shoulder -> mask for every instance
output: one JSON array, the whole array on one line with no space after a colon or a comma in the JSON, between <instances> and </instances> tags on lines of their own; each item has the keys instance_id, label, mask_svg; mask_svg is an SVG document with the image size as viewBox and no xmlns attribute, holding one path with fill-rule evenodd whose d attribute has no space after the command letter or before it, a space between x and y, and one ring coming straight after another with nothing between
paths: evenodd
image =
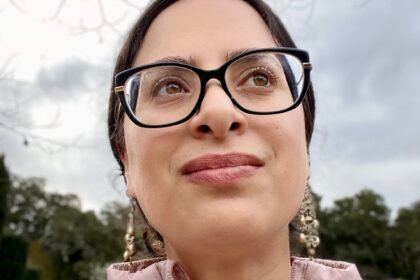
<instances>
[{"instance_id":1,"label":"shoulder","mask_svg":"<svg viewBox=\"0 0 420 280\"><path fill-rule=\"evenodd\" d=\"M107 269L107 280L120 280L124 279L137 280L177 280L188 279L182 270L179 264L178 264L172 260L163 258L151 258L131 262L131 267L129 263L119 263L111 264Z\"/></svg>"},{"instance_id":2,"label":"shoulder","mask_svg":"<svg viewBox=\"0 0 420 280\"><path fill-rule=\"evenodd\" d=\"M292 265L292 280L310 280L314 279L320 280L324 279L333 280L339 279L352 280L360 280L362 279L355 265L351 263L341 261L337 261L321 259L314 259L295 257L291 257Z\"/></svg>"}]
</instances>

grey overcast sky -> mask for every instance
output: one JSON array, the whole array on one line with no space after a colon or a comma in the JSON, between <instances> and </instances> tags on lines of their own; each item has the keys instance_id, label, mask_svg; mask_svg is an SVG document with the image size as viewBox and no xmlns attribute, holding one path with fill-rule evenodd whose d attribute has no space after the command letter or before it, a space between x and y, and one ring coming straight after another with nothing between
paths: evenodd
<instances>
[{"instance_id":1,"label":"grey overcast sky","mask_svg":"<svg viewBox=\"0 0 420 280\"><path fill-rule=\"evenodd\" d=\"M313 80L317 101L317 121L311 151L311 180L314 190L322 196L324 206L329 206L334 199L352 195L367 186L384 196L387 204L394 209L407 206L420 198L420 70L420 0L393 1L387 0L332 1L324 0L281 0L269 2L285 23L299 47L309 50L313 64ZM134 2L103 0L103 12L107 21L103 22L96 1L68 0L58 15L54 16L57 9L57 1L21 1L14 6L8 0L0 3L0 153L6 154L6 163L13 173L27 177L31 176L47 178L47 190L79 194L85 209L99 209L108 201L125 199L123 182L118 177L118 168L112 157L106 135L106 106L112 68L120 44L130 25L138 16L140 11L133 5L143 6L147 1ZM23 145L25 136L29 142L28 146Z\"/></svg>"}]
</instances>

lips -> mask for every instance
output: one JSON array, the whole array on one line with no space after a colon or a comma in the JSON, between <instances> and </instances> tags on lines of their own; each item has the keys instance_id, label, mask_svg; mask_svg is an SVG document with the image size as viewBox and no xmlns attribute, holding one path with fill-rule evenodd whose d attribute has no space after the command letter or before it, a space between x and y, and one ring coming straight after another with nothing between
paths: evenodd
<instances>
[{"instance_id":1,"label":"lips","mask_svg":"<svg viewBox=\"0 0 420 280\"><path fill-rule=\"evenodd\" d=\"M182 174L186 176L191 180L197 183L226 183L231 182L239 178L253 175L258 168L264 165L263 161L254 155L238 153L231 153L222 155L212 154L201 156L185 164L181 170Z\"/></svg>"}]
</instances>

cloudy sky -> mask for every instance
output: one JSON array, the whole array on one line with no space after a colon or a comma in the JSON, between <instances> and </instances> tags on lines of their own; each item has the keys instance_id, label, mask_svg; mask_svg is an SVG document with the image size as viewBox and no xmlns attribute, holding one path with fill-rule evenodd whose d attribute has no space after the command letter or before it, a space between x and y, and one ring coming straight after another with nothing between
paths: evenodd
<instances>
[{"instance_id":1,"label":"cloudy sky","mask_svg":"<svg viewBox=\"0 0 420 280\"><path fill-rule=\"evenodd\" d=\"M299 47L309 50L314 65L313 78L317 101L317 120L311 152L312 175L311 179L314 190L323 196L323 205L328 206L335 199L351 195L363 188L370 188L383 195L387 204L394 209L409 205L420 198L420 70L420 2L416 0L395 1L381 0L332 1L324 0L279 0L269 2L286 24ZM6 154L7 165L13 173L26 177L43 177L47 179L47 190L77 194L81 197L84 209L99 209L108 201L125 199L124 187L108 145L105 127L107 98L113 64L119 47L130 25L137 17L146 1L114 0L75 0L63 2L52 0L44 1L17 0L0 2L0 153Z\"/></svg>"}]
</instances>

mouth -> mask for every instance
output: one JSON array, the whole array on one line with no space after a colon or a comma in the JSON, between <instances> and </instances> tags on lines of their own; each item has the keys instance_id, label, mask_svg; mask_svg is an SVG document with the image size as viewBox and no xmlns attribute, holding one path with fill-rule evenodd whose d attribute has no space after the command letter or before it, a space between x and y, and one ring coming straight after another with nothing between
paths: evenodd
<instances>
[{"instance_id":1,"label":"mouth","mask_svg":"<svg viewBox=\"0 0 420 280\"><path fill-rule=\"evenodd\" d=\"M228 154L210 154L199 157L190 161L183 166L181 170L182 174L189 180L196 183L203 183L222 184L231 183L240 178L252 176L260 167L264 166L264 162L256 156L248 154L238 153L232 153Z\"/></svg>"}]
</instances>

